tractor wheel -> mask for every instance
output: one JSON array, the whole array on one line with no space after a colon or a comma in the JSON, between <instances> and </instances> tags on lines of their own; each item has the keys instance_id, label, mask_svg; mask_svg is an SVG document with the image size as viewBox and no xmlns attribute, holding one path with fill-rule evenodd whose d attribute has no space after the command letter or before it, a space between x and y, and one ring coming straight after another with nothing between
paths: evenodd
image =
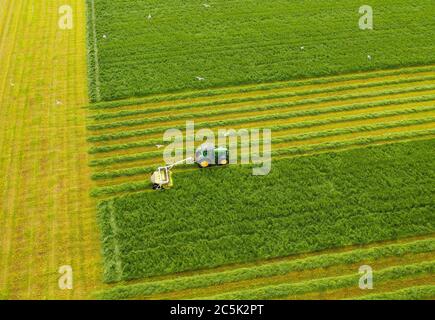
<instances>
[{"instance_id":1,"label":"tractor wheel","mask_svg":"<svg viewBox=\"0 0 435 320\"><path fill-rule=\"evenodd\" d=\"M160 190L162 187L158 184L153 184L153 185L152 189L155 190Z\"/></svg>"},{"instance_id":2,"label":"tractor wheel","mask_svg":"<svg viewBox=\"0 0 435 320\"><path fill-rule=\"evenodd\" d=\"M205 168L209 166L209 163L207 161L203 161L199 164L201 168Z\"/></svg>"}]
</instances>

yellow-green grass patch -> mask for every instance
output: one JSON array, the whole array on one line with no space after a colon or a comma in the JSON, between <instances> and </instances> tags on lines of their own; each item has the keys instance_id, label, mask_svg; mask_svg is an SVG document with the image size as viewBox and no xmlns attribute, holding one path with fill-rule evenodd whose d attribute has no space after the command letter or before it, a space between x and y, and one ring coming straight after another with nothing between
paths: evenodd
<instances>
[{"instance_id":1,"label":"yellow-green grass patch","mask_svg":"<svg viewBox=\"0 0 435 320\"><path fill-rule=\"evenodd\" d=\"M100 275L101 270L99 234L95 217L95 201L88 196L93 185L89 178L86 134L86 110L82 107L87 105L85 27L85 9L82 1L71 4L74 14L74 30L62 30L58 28L59 7L66 4L61 0L45 1L17 0L13 1L2 1L0 13L0 93L1 114L0 121L0 176L5 177L0 183L0 291L5 299L51 299L86 298L90 292L101 286ZM74 281L74 290L61 290L58 285L59 268L64 265L72 265Z\"/></svg>"}]
</instances>

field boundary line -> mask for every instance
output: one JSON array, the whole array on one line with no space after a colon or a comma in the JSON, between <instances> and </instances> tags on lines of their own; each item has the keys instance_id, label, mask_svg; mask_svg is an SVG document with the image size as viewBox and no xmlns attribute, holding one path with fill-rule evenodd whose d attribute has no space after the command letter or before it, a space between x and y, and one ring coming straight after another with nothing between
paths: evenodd
<instances>
[{"instance_id":1,"label":"field boundary line","mask_svg":"<svg viewBox=\"0 0 435 320\"><path fill-rule=\"evenodd\" d=\"M100 88L101 84L100 79L100 74L99 59L98 55L99 55L98 49L97 38L96 28L96 24L95 5L94 0L89 0L91 4L91 13L93 42L94 58L95 83L95 89L96 99L99 103L101 101L101 97Z\"/></svg>"}]
</instances>

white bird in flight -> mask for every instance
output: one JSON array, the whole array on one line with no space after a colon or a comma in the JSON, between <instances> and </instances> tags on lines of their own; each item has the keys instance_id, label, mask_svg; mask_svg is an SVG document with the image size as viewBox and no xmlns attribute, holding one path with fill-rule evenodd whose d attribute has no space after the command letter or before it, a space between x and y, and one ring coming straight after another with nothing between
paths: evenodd
<instances>
[{"instance_id":1,"label":"white bird in flight","mask_svg":"<svg viewBox=\"0 0 435 320\"><path fill-rule=\"evenodd\" d=\"M152 15L150 13L147 18L148 18L148 20L152 19Z\"/></svg>"},{"instance_id":2,"label":"white bird in flight","mask_svg":"<svg viewBox=\"0 0 435 320\"><path fill-rule=\"evenodd\" d=\"M198 76L195 78L199 81L203 81L206 79L203 77Z\"/></svg>"},{"instance_id":3,"label":"white bird in flight","mask_svg":"<svg viewBox=\"0 0 435 320\"><path fill-rule=\"evenodd\" d=\"M210 8L210 5L206 3L205 3L202 5L206 8Z\"/></svg>"},{"instance_id":4,"label":"white bird in flight","mask_svg":"<svg viewBox=\"0 0 435 320\"><path fill-rule=\"evenodd\" d=\"M159 149L165 146L163 145L158 144L157 146L156 144L157 149Z\"/></svg>"}]
</instances>

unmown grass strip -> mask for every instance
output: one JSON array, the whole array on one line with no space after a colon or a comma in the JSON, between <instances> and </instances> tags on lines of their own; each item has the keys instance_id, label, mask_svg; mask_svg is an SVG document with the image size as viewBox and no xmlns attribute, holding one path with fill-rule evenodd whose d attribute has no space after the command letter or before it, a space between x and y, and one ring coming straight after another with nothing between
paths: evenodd
<instances>
[{"instance_id":1,"label":"unmown grass strip","mask_svg":"<svg viewBox=\"0 0 435 320\"><path fill-rule=\"evenodd\" d=\"M306 80L271 83L256 85L240 86L205 90L201 90L183 93L146 97L137 99L119 100L91 104L89 107L91 110L108 109L152 103L167 101L183 100L201 97L210 97L220 95L238 93L245 93L260 90L270 90L288 87L299 87L307 85L325 84L360 79L368 79L374 77L380 77L394 75L404 75L430 71L435 71L435 66L422 66L418 67L411 67L370 72L358 73L353 73L345 75L333 76L322 78L314 78Z\"/></svg>"},{"instance_id":2,"label":"unmown grass strip","mask_svg":"<svg viewBox=\"0 0 435 320\"><path fill-rule=\"evenodd\" d=\"M396 256L400 256L411 253L414 254L425 252L430 252L435 250L435 241L432 239L403 244L399 244L383 246L366 249L359 249L343 253L321 255L298 260L273 263L247 268L243 268L217 273L171 279L161 281L119 286L97 293L96 297L104 299L127 299L142 296L149 296L169 292L214 286L234 282L275 276L297 271L302 271L319 268L327 268L335 265L344 264L351 264L367 260L373 260Z\"/></svg>"}]
</instances>

